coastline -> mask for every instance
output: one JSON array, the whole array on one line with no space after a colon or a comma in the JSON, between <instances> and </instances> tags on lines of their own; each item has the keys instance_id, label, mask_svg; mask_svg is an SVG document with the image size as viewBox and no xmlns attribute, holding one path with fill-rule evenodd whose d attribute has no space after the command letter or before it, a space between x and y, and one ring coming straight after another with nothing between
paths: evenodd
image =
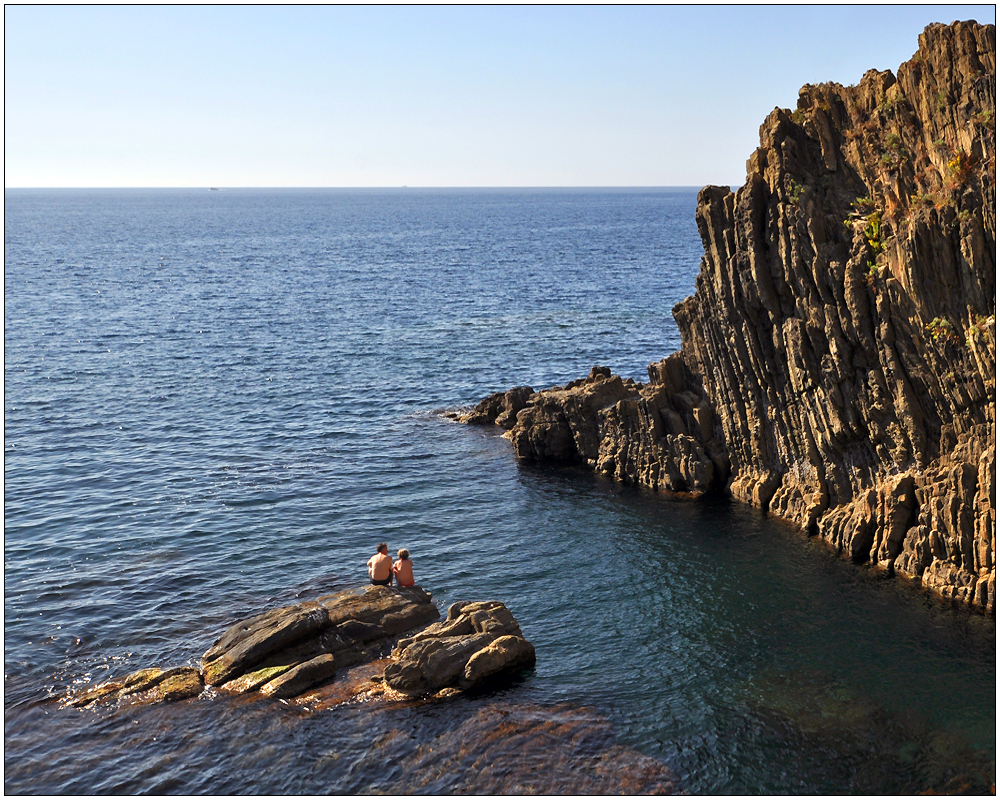
<instances>
[{"instance_id":1,"label":"coastline","mask_svg":"<svg viewBox=\"0 0 1000 800\"><path fill-rule=\"evenodd\" d=\"M748 161L748 180L740 190L708 186L699 194L697 221L705 252L694 295L673 308L682 338L681 351L649 367L649 385L619 379L598 367L586 378L536 393L530 386L492 395L461 420L503 426L519 460L583 464L623 481L677 493L724 492L825 540L846 556L919 581L927 590L993 616L995 607L995 27L966 22L927 27L914 57L894 74L870 70L855 87L826 84L802 87L796 111L776 109L761 126L761 146Z\"/></svg>"}]
</instances>

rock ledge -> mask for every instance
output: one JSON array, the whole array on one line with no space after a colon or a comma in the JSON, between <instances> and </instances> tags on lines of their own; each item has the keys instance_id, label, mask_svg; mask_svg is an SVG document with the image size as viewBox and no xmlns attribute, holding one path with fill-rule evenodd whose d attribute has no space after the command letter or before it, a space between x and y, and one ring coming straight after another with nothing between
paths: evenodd
<instances>
[{"instance_id":1,"label":"rock ledge","mask_svg":"<svg viewBox=\"0 0 1000 800\"><path fill-rule=\"evenodd\" d=\"M416 586L407 588L372 587L350 590L271 610L239 622L224 632L201 658L201 667L148 668L63 698L67 706L82 707L101 702L149 703L178 700L199 695L206 685L227 693L256 692L275 699L293 699L332 681L339 670L380 659L392 648L383 679L387 686L404 695L426 695L448 689L460 691L473 688L497 676L535 665L534 647L523 638L518 624L508 609L499 601L454 603L446 621L426 627L440 615L429 594Z\"/></svg>"}]
</instances>

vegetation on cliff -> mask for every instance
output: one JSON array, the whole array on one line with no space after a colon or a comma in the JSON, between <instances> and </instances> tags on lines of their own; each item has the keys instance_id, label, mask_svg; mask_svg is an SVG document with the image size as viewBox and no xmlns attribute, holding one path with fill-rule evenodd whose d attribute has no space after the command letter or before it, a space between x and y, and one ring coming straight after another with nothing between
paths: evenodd
<instances>
[{"instance_id":1,"label":"vegetation on cliff","mask_svg":"<svg viewBox=\"0 0 1000 800\"><path fill-rule=\"evenodd\" d=\"M995 29L973 23L928 26L915 56L894 74L870 70L856 87L827 84L803 87L796 111L776 109L761 127L761 146L748 161L748 182L735 193L711 186L700 193L697 217L706 251L694 296L675 308L686 363L699 375L721 418L734 469L731 490L734 496L801 524L859 560L870 560L914 577L947 596L992 610L995 582Z\"/></svg>"},{"instance_id":2,"label":"vegetation on cliff","mask_svg":"<svg viewBox=\"0 0 1000 800\"><path fill-rule=\"evenodd\" d=\"M595 372L587 379L535 394L528 386L486 399L466 420L502 424L521 458L582 462L620 479L674 491L706 491L725 485L734 496L818 534L857 561L870 561L921 581L926 587L992 613L995 600L995 27L965 22L929 26L920 37L918 53L896 73L869 71L857 86L809 85L801 89L797 110L774 109L761 127L761 146L750 158L743 188L707 187L699 194L697 220L705 251L694 295L673 309L682 334L682 352L650 367L650 385L635 384Z\"/></svg>"}]
</instances>

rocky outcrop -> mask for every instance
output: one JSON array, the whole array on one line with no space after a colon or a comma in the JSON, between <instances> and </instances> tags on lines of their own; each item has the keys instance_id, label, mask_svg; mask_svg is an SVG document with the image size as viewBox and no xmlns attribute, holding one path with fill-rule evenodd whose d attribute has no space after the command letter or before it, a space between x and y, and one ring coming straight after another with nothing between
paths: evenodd
<instances>
[{"instance_id":1,"label":"rocky outcrop","mask_svg":"<svg viewBox=\"0 0 1000 800\"><path fill-rule=\"evenodd\" d=\"M450 607L445 621L430 626L413 637L400 640L391 655L393 660L384 670L383 679L391 689L406 694L428 694L450 687L469 689L499 675L535 666L535 649L523 636L518 624L508 609L501 602L457 602Z\"/></svg>"},{"instance_id":2,"label":"rocky outcrop","mask_svg":"<svg viewBox=\"0 0 1000 800\"><path fill-rule=\"evenodd\" d=\"M469 413L456 415L456 419L473 424L496 424L506 428L518 459L582 464L626 482L639 483L666 491L696 495L723 488L730 471L720 423L700 385L677 354L649 367L650 383L643 384L611 375L608 367L595 367L587 378L573 381L564 386L536 392L527 386L487 397Z\"/></svg>"},{"instance_id":3,"label":"rocky outcrop","mask_svg":"<svg viewBox=\"0 0 1000 800\"><path fill-rule=\"evenodd\" d=\"M79 707L98 702L124 701L142 703L176 700L199 695L206 684L228 693L256 692L277 699L295 698L335 678L338 671L360 664L373 663L396 645L386 668L388 684L406 694L424 694L449 686L467 690L499 674L534 664L534 648L523 639L517 622L503 604L496 601L453 604L448 621L401 640L399 635L422 629L440 616L428 593L416 586L407 588L371 587L351 590L268 611L242 621L228 629L201 658L201 670L186 666L167 670L154 668L137 671L121 680L108 682L65 697L65 704ZM418 649L432 654L422 662L410 646L417 642L425 643ZM447 651L434 651L433 644L447 642Z\"/></svg>"},{"instance_id":4,"label":"rocky outcrop","mask_svg":"<svg viewBox=\"0 0 1000 800\"><path fill-rule=\"evenodd\" d=\"M918 53L896 73L869 71L855 87L829 84L803 86L796 111L776 109L761 126L761 146L750 158L743 188L707 187L698 195L697 222L705 250L694 294L673 309L682 337L682 351L651 368L651 384L633 386L604 374L600 391L582 385L495 400L519 458L574 460L626 480L657 487L712 488L725 475L732 495L817 534L854 560L871 562L916 579L933 591L992 613L995 605L995 28L969 22L929 26L920 37Z\"/></svg>"},{"instance_id":5,"label":"rocky outcrop","mask_svg":"<svg viewBox=\"0 0 1000 800\"><path fill-rule=\"evenodd\" d=\"M191 667L178 667L170 669L150 668L137 671L118 681L110 681L83 692L69 696L66 700L67 705L75 707L86 706L98 701L107 702L126 700L133 702L149 703L179 700L199 695L203 688L202 678L198 670Z\"/></svg>"},{"instance_id":6,"label":"rocky outcrop","mask_svg":"<svg viewBox=\"0 0 1000 800\"><path fill-rule=\"evenodd\" d=\"M349 666L374 657L380 646L402 633L420 627L438 618L439 614L429 595L417 586L409 588L371 587L343 592L271 611L243 621L229 629L202 657L202 668L207 684L232 692L259 690L265 694L284 696L300 693L331 675L336 667ZM282 676L288 671L295 671L291 678ZM316 677L311 683L305 678Z\"/></svg>"}]
</instances>

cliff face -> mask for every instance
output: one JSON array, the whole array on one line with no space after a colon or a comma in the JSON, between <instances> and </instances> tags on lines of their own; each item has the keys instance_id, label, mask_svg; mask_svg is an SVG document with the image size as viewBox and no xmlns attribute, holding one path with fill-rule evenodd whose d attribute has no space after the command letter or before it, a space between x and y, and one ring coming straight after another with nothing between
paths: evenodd
<instances>
[{"instance_id":1,"label":"cliff face","mask_svg":"<svg viewBox=\"0 0 1000 800\"><path fill-rule=\"evenodd\" d=\"M732 495L817 533L858 560L871 560L916 578L942 594L992 611L995 588L995 28L971 23L928 26L914 58L897 73L869 71L855 87L828 84L803 87L796 112L776 109L761 127L761 146L748 161L747 183L737 192L710 186L700 193L697 217L705 251L695 294L673 310L682 333L684 362L700 377L720 419L733 467Z\"/></svg>"},{"instance_id":2,"label":"cliff face","mask_svg":"<svg viewBox=\"0 0 1000 800\"><path fill-rule=\"evenodd\" d=\"M974 23L929 26L920 38L918 53L894 74L870 70L855 87L826 84L802 88L796 111L775 109L761 128L761 146L748 161L747 183L738 191L709 186L699 194L697 220L705 251L694 295L673 309L682 334L682 352L650 366L650 384L626 382L597 367L588 378L538 393L526 386L485 399L464 421L501 424L521 459L584 463L616 478L664 490L697 494L726 487L734 496L818 534L857 561L873 561L947 596L993 613L995 593L995 28Z\"/></svg>"}]
</instances>

